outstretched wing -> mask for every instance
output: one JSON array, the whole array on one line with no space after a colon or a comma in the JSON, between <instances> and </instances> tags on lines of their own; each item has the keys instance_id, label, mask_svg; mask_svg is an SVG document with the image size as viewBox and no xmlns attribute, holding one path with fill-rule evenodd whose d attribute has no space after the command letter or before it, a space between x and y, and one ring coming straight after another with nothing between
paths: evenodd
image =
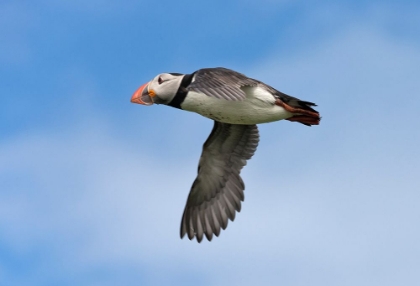
<instances>
[{"instance_id":1,"label":"outstretched wing","mask_svg":"<svg viewBox=\"0 0 420 286\"><path fill-rule=\"evenodd\" d=\"M229 218L232 222L235 217L235 211L240 211L241 207L241 203L244 199L244 184L240 176L240 172L247 160L252 157L257 147L259 140L259 133L256 125L236 125L223 123L215 121L213 129L209 137L204 144L203 149L198 168L198 175L191 188L183 215L181 225L181 239L186 233L191 241L195 236L200 243L204 234L210 242L214 234L218 237L221 228L226 229Z\"/></svg>"},{"instance_id":2,"label":"outstretched wing","mask_svg":"<svg viewBox=\"0 0 420 286\"><path fill-rule=\"evenodd\" d=\"M224 68L207 68L205 69L201 69L195 72L193 80L187 89L193 91L203 93L209 96L221 99L236 101L245 99L246 95L244 91L240 88L246 86L257 86L260 82L256 80L249 78L242 74L232 70Z\"/></svg>"}]
</instances>

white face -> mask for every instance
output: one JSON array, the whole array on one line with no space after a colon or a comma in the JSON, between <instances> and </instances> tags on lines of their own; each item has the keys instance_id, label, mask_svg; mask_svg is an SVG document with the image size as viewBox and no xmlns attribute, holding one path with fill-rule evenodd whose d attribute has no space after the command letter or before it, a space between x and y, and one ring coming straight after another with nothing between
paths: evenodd
<instances>
[{"instance_id":1,"label":"white face","mask_svg":"<svg viewBox=\"0 0 420 286\"><path fill-rule=\"evenodd\" d=\"M156 76L153 80L149 82L148 89L149 94L152 98L153 102L157 104L166 104L170 103L176 94L180 85L184 75L174 75L167 73L163 73Z\"/></svg>"}]
</instances>

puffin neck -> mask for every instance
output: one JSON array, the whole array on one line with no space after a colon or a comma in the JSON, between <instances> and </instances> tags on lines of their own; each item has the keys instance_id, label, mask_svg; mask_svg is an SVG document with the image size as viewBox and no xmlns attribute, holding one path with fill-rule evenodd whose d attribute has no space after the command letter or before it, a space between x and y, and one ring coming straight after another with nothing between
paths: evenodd
<instances>
[{"instance_id":1,"label":"puffin neck","mask_svg":"<svg viewBox=\"0 0 420 286\"><path fill-rule=\"evenodd\" d=\"M187 88L190 84L195 74L196 73L191 73L193 74L187 74L184 76L178 89L177 92L174 97L168 105L177 108L182 109L181 106L182 102L184 101L186 97L188 92Z\"/></svg>"}]
</instances>

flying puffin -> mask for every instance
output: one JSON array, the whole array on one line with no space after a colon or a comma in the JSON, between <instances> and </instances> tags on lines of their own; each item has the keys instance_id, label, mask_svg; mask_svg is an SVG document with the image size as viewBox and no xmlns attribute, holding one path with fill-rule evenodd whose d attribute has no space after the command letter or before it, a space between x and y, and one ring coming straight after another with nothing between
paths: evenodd
<instances>
[{"instance_id":1,"label":"flying puffin","mask_svg":"<svg viewBox=\"0 0 420 286\"><path fill-rule=\"evenodd\" d=\"M180 234L182 239L186 233L191 241L194 237L201 243L204 234L210 242L213 235L219 236L221 229L227 228L228 220L234 221L236 211L239 212L241 208L241 201L244 201L244 183L240 176L240 172L247 160L251 158L256 150L259 140L257 124L276 121L284 119L301 123L308 126L320 124L320 114L312 108L316 104L287 95L260 81L248 77L240 73L229 69L219 67L200 69L190 74L170 73L162 73L136 90L132 96L131 102L144 105L163 104L184 110L195 112L214 121L214 127L204 145L198 168L198 174L193 184L187 200L181 223Z\"/></svg>"}]
</instances>

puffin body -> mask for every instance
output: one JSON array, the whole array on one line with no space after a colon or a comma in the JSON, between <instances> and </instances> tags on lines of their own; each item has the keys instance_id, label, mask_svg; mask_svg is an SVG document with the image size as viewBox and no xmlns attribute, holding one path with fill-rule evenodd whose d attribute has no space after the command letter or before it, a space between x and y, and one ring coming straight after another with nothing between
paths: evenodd
<instances>
[{"instance_id":1,"label":"puffin body","mask_svg":"<svg viewBox=\"0 0 420 286\"><path fill-rule=\"evenodd\" d=\"M243 100L237 101L230 101L207 96L203 96L203 94L195 91L190 91L181 106L182 109L198 113L205 117L221 122L232 124L257 124L281 120L291 117L292 113L289 112L282 107L275 104L275 98L267 91L259 87L248 87L243 89L246 96Z\"/></svg>"},{"instance_id":2,"label":"puffin body","mask_svg":"<svg viewBox=\"0 0 420 286\"><path fill-rule=\"evenodd\" d=\"M311 107L316 105L311 102L303 101L285 94L257 80L249 78L242 74L225 68L207 68L198 70L191 74L165 73L157 75L154 79L140 87L132 96L131 102L146 105L163 104L188 111L195 112L214 121L214 127L209 137L204 144L199 164L197 177L193 184L188 197L181 224L181 239L186 233L190 239L196 238L200 243L204 235L210 241L214 235L218 236L221 229L226 229L229 218L233 222L236 212L241 210L241 203L244 199L244 184L240 176L241 169L253 155L259 142L259 136L256 124L271 122L284 119L301 123L308 126L319 124L320 118L319 113Z\"/></svg>"}]
</instances>

